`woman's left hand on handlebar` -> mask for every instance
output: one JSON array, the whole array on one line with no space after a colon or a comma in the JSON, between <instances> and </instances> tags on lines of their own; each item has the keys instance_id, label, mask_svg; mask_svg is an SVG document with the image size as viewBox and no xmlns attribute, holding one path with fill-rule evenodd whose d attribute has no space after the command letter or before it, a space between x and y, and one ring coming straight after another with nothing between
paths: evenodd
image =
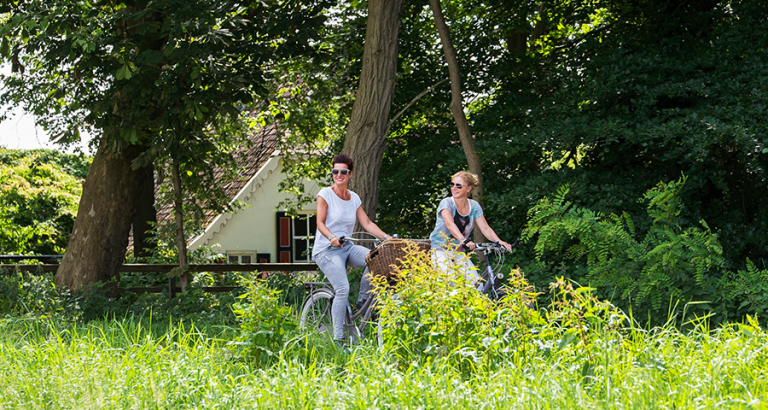
<instances>
[{"instance_id":1,"label":"woman's left hand on handlebar","mask_svg":"<svg viewBox=\"0 0 768 410\"><path fill-rule=\"evenodd\" d=\"M511 251L512 245L504 241L500 240L499 239L498 243L506 248L507 251Z\"/></svg>"}]
</instances>

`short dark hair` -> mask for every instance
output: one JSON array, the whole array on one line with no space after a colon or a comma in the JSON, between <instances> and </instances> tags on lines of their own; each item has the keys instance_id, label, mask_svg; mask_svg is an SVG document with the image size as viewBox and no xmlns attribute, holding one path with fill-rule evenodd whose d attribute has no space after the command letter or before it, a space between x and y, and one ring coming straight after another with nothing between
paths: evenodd
<instances>
[{"instance_id":1,"label":"short dark hair","mask_svg":"<svg viewBox=\"0 0 768 410\"><path fill-rule=\"evenodd\" d=\"M344 154L339 154L333 159L332 166L333 166L338 163L347 165L348 169L353 172L354 163L352 159L348 156Z\"/></svg>"}]
</instances>

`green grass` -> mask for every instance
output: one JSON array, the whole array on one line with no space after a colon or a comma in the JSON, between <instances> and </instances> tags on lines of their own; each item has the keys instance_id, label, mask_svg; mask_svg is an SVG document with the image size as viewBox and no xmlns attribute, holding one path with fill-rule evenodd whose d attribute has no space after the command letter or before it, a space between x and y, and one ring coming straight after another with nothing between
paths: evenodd
<instances>
[{"instance_id":1,"label":"green grass","mask_svg":"<svg viewBox=\"0 0 768 410\"><path fill-rule=\"evenodd\" d=\"M372 346L359 346L347 356L306 336L293 341L274 364L263 368L237 357L229 341L234 339L235 330L224 328L203 328L173 323L151 324L147 320L117 319L78 325L47 319L0 319L0 409L176 408L343 408L679 408L768 408L768 368L766 332L750 325L734 325L712 331L699 329L684 333L671 328L649 331L630 329L595 343L587 356L574 345L556 351L551 346L510 353L508 361L470 374L459 373L448 361L417 366L396 362L388 355Z\"/></svg>"}]
</instances>

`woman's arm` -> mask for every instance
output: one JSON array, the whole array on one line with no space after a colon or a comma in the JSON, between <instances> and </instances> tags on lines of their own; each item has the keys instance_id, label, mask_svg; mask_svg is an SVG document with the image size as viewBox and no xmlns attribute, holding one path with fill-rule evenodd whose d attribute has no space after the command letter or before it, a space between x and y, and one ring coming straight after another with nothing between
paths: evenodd
<instances>
[{"instance_id":1,"label":"woman's arm","mask_svg":"<svg viewBox=\"0 0 768 410\"><path fill-rule=\"evenodd\" d=\"M344 246L340 242L338 238L330 231L326 225L326 221L328 209L328 205L324 198L318 195L317 200L317 215L316 222L318 231L323 235L330 240L331 246L335 247Z\"/></svg>"},{"instance_id":2,"label":"woman's arm","mask_svg":"<svg viewBox=\"0 0 768 410\"><path fill-rule=\"evenodd\" d=\"M484 236L489 240L493 242L498 242L502 245L509 250L511 250L511 245L503 241L498 237L494 231L489 225L487 221L483 215L482 215L476 219L477 224L481 231Z\"/></svg>"},{"instance_id":3,"label":"woman's arm","mask_svg":"<svg viewBox=\"0 0 768 410\"><path fill-rule=\"evenodd\" d=\"M357 219L362 227L368 232L381 239L384 239L389 236L374 223L372 222L363 209L360 205L357 209L356 215ZM319 220L318 225L319 227Z\"/></svg>"}]
</instances>

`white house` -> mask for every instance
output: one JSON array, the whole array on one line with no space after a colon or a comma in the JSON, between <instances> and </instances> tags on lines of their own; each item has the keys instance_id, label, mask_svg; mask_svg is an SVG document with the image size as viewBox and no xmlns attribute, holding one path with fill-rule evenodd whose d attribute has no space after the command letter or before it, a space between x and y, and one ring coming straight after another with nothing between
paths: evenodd
<instances>
[{"instance_id":1,"label":"white house","mask_svg":"<svg viewBox=\"0 0 768 410\"><path fill-rule=\"evenodd\" d=\"M235 212L209 216L204 224L204 232L188 241L188 250L194 250L204 246L210 248L215 252L226 254L228 263L310 262L309 250L314 241L316 226L316 204L312 203L299 212L300 218L289 218L278 206L280 202L288 199L289 195L279 192L278 185L287 177L283 172L283 157L276 147L277 137L275 128L267 127L252 137L256 145L245 153L243 180L230 183L223 187L235 201L240 201L246 205ZM314 196L321 189L318 182L309 181L304 184L307 192Z\"/></svg>"}]
</instances>

